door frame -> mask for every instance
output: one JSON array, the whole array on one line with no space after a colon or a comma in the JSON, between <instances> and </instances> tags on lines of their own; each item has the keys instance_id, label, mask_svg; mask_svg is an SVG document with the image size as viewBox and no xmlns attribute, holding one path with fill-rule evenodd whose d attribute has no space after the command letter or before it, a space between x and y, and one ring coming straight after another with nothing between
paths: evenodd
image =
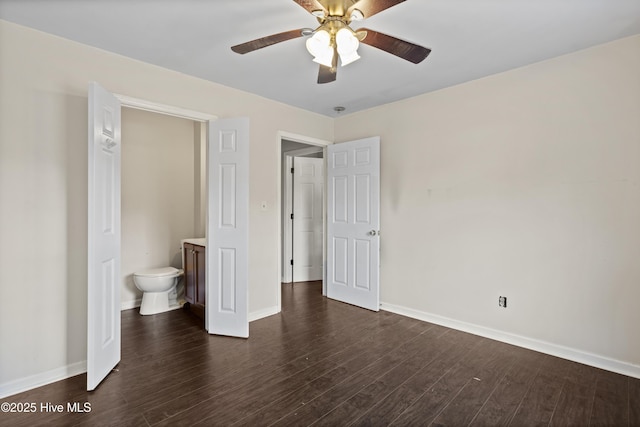
<instances>
[{"instance_id":1,"label":"door frame","mask_svg":"<svg viewBox=\"0 0 640 427\"><path fill-rule=\"evenodd\" d=\"M120 102L122 107L126 107L150 112L177 117L199 122L203 122L205 123L211 120L217 120L218 116L173 106L153 102L116 93L112 93Z\"/></svg>"},{"instance_id":2,"label":"door frame","mask_svg":"<svg viewBox=\"0 0 640 427\"><path fill-rule=\"evenodd\" d=\"M200 123L201 127L200 131L201 143L200 150L204 146L205 150L208 145L208 122L218 120L219 117L211 114L153 102L116 93L112 93L120 102L122 107L140 110L158 114L180 118ZM202 232L206 232L207 199L203 200L201 195L199 200L196 200L197 217L200 221L200 224L196 224L196 231L202 228ZM199 185L201 193L206 192L207 179L208 175L208 163L206 157L200 152L201 163L200 168L206 173L200 179Z\"/></svg>"},{"instance_id":3,"label":"door frame","mask_svg":"<svg viewBox=\"0 0 640 427\"><path fill-rule=\"evenodd\" d=\"M214 121L219 118L215 115L154 102L117 93L112 94L121 102L121 107L136 109L153 113L185 119L200 123L204 130L204 135L201 130L201 135L204 139L202 142L206 148L208 145L208 135L209 121ZM200 187L200 191L205 193L205 200L203 200L204 207L205 223L206 225L206 208L208 201L208 193L206 184L209 173L209 163L205 158L204 166L205 178L200 180L201 186L204 181L204 188ZM208 286L205 290L207 295L210 291Z\"/></svg>"},{"instance_id":4,"label":"door frame","mask_svg":"<svg viewBox=\"0 0 640 427\"><path fill-rule=\"evenodd\" d=\"M282 251L283 251L282 239L283 227L282 229L283 212L282 208L283 194L283 177L285 164L284 162L285 156L282 155L282 145L284 140L302 143L307 145L321 147L323 151L324 169L326 175L326 159L327 147L335 142L306 136L284 131L277 131L277 137L277 189L276 205L278 222L277 223L277 269L274 290L276 294L277 306L277 312L281 312L282 306L281 290L283 261ZM326 297L326 238L323 238L323 288L322 292ZM326 207L326 176L323 188L323 203ZM326 208L323 211L323 227L326 231Z\"/></svg>"},{"instance_id":5,"label":"door frame","mask_svg":"<svg viewBox=\"0 0 640 427\"><path fill-rule=\"evenodd\" d=\"M111 93L121 102L121 108L125 107L163 115L181 118L200 123L203 125L205 134L203 142L206 147L207 144L208 121L217 120L219 116L169 105L154 102L117 93ZM205 162L205 168L204 172L208 175L208 162Z\"/></svg>"},{"instance_id":6,"label":"door frame","mask_svg":"<svg viewBox=\"0 0 640 427\"><path fill-rule=\"evenodd\" d=\"M283 258L281 263L282 273L282 283L288 283L293 281L291 268L287 268L288 266L286 260L291 259L293 255L292 251L293 241L291 220L287 220L286 213L293 212L293 203L294 179L289 171L293 166L294 158L317 153L323 153L324 159L324 148L319 146L311 146L308 148L297 149L288 151L282 153L282 170L281 170L283 182L281 187L283 191L283 202L281 205L285 206L281 223L284 225L282 230L284 243L282 249Z\"/></svg>"}]
</instances>

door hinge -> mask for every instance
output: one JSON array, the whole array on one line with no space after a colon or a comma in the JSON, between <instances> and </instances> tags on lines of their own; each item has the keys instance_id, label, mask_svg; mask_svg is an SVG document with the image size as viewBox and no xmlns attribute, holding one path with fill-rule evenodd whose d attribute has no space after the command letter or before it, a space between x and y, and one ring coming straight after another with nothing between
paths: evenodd
<instances>
[{"instance_id":1,"label":"door hinge","mask_svg":"<svg viewBox=\"0 0 640 427\"><path fill-rule=\"evenodd\" d=\"M293 259L290 260L290 265L292 265L293 267L294 261L293 263Z\"/></svg>"},{"instance_id":2,"label":"door hinge","mask_svg":"<svg viewBox=\"0 0 640 427\"><path fill-rule=\"evenodd\" d=\"M294 170L293 166L290 170L290 173L293 174L294 174Z\"/></svg>"},{"instance_id":3,"label":"door hinge","mask_svg":"<svg viewBox=\"0 0 640 427\"><path fill-rule=\"evenodd\" d=\"M294 219L294 215L295 214L291 213L290 218L292 221Z\"/></svg>"}]
</instances>

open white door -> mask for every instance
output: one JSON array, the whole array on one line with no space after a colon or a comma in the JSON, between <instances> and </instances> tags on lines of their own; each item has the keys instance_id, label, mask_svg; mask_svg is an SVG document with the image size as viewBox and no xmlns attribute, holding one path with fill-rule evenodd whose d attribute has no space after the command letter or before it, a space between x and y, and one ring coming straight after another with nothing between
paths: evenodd
<instances>
[{"instance_id":1,"label":"open white door","mask_svg":"<svg viewBox=\"0 0 640 427\"><path fill-rule=\"evenodd\" d=\"M206 285L205 326L209 333L246 338L249 334L248 315L248 251L249 193L249 118L235 118L209 121L208 151L208 204L206 262Z\"/></svg>"},{"instance_id":2,"label":"open white door","mask_svg":"<svg viewBox=\"0 0 640 427\"><path fill-rule=\"evenodd\" d=\"M293 157L293 164L294 175L293 192L293 281L300 282L322 280L323 252L323 198L324 176L324 160L319 158Z\"/></svg>"},{"instance_id":3,"label":"open white door","mask_svg":"<svg viewBox=\"0 0 640 427\"><path fill-rule=\"evenodd\" d=\"M87 350L87 390L94 390L98 385L120 361L121 346L120 309L120 254L121 232L120 213L121 123L120 102L109 92L94 82L89 85L88 144L88 327Z\"/></svg>"},{"instance_id":4,"label":"open white door","mask_svg":"<svg viewBox=\"0 0 640 427\"><path fill-rule=\"evenodd\" d=\"M379 311L379 226L380 169L379 136L365 139L328 146L327 176L327 297L375 311Z\"/></svg>"}]
</instances>

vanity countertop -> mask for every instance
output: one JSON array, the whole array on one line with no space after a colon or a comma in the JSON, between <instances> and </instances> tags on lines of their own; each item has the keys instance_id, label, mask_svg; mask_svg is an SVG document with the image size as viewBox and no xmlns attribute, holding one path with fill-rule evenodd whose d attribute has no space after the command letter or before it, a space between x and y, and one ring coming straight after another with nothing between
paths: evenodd
<instances>
[{"instance_id":1,"label":"vanity countertop","mask_svg":"<svg viewBox=\"0 0 640 427\"><path fill-rule=\"evenodd\" d=\"M206 238L189 238L187 239L182 239L180 244L189 243L200 246L206 247Z\"/></svg>"}]
</instances>

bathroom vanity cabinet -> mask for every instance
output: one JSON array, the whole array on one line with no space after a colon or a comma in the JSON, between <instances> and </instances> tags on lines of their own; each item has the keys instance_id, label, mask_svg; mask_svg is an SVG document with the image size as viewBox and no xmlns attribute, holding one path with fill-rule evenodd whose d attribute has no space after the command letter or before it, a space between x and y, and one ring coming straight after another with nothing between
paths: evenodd
<instances>
[{"instance_id":1,"label":"bathroom vanity cabinet","mask_svg":"<svg viewBox=\"0 0 640 427\"><path fill-rule=\"evenodd\" d=\"M205 273L206 251L206 247L184 242L183 246L185 285L185 300L189 303L189 307L192 312L198 316L204 319L205 293Z\"/></svg>"}]
</instances>

